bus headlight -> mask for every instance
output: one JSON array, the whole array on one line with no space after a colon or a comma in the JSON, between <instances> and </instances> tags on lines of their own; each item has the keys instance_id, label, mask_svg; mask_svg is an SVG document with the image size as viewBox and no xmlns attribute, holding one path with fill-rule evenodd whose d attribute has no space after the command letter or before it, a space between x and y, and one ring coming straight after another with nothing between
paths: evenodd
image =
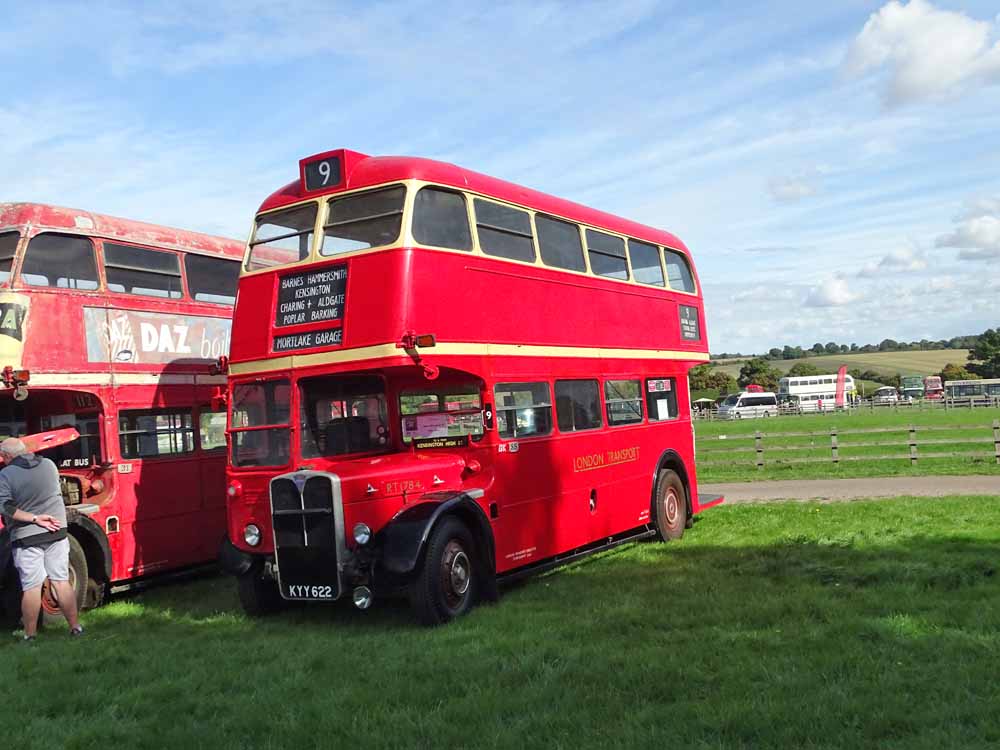
<instances>
[{"instance_id":1,"label":"bus headlight","mask_svg":"<svg viewBox=\"0 0 1000 750\"><path fill-rule=\"evenodd\" d=\"M366 544L371 540L372 534L370 527L364 523L357 523L353 528L353 536L357 544L362 546Z\"/></svg>"},{"instance_id":2,"label":"bus headlight","mask_svg":"<svg viewBox=\"0 0 1000 750\"><path fill-rule=\"evenodd\" d=\"M259 545L261 541L261 533L259 527L252 523L245 526L244 531L244 539L247 544L252 547L255 547Z\"/></svg>"}]
</instances>

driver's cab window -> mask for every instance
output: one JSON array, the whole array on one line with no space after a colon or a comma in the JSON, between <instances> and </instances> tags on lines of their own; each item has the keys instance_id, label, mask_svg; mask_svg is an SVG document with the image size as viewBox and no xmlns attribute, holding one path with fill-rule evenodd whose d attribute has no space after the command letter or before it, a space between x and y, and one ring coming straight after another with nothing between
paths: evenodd
<instances>
[{"instance_id":1,"label":"driver's cab window","mask_svg":"<svg viewBox=\"0 0 1000 750\"><path fill-rule=\"evenodd\" d=\"M325 376L304 379L299 382L300 398L301 450L303 457L310 458L380 451L388 447L389 435L384 383L381 378L370 376Z\"/></svg>"},{"instance_id":2,"label":"driver's cab window","mask_svg":"<svg viewBox=\"0 0 1000 750\"><path fill-rule=\"evenodd\" d=\"M438 388L403 389L400 394L399 404L401 419L401 431L403 442L408 443L413 440L436 439L462 439L481 440L483 433L483 420L480 390L478 385L444 385Z\"/></svg>"}]
</instances>

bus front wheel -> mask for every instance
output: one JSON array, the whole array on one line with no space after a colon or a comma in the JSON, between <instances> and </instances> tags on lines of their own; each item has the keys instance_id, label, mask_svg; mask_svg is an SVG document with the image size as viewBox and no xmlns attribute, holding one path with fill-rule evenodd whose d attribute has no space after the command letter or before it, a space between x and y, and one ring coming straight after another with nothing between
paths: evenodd
<instances>
[{"instance_id":1,"label":"bus front wheel","mask_svg":"<svg viewBox=\"0 0 1000 750\"><path fill-rule=\"evenodd\" d=\"M276 582L272 579L264 576L259 566L253 566L249 571L237 577L238 594L241 605L246 614L255 617L264 616L275 613L284 608L285 604L281 596Z\"/></svg>"},{"instance_id":2,"label":"bus front wheel","mask_svg":"<svg viewBox=\"0 0 1000 750\"><path fill-rule=\"evenodd\" d=\"M666 468L658 474L655 492L655 518L657 534L660 540L664 542L682 538L687 520L687 510L686 493L683 482L676 472Z\"/></svg>"},{"instance_id":3,"label":"bus front wheel","mask_svg":"<svg viewBox=\"0 0 1000 750\"><path fill-rule=\"evenodd\" d=\"M78 612L83 609L87 599L89 576L89 567L84 550L80 542L71 533L67 537L69 544L68 566L69 574L69 582L76 598ZM48 577L42 585L41 612L41 621L45 623L59 623L65 621L59 606L58 599Z\"/></svg>"},{"instance_id":4,"label":"bus front wheel","mask_svg":"<svg viewBox=\"0 0 1000 750\"><path fill-rule=\"evenodd\" d=\"M474 603L477 584L477 572L474 562L477 558L471 533L460 520L452 516L445 518L434 528L428 541L422 567L410 586L410 602L415 614L420 622L429 626L443 624L468 612Z\"/></svg>"}]
</instances>

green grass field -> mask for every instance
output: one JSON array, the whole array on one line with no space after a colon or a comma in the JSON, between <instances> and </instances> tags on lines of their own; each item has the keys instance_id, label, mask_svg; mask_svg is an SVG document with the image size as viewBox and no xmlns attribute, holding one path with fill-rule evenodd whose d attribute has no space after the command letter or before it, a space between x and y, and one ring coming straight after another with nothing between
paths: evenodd
<instances>
[{"instance_id":1,"label":"green grass field","mask_svg":"<svg viewBox=\"0 0 1000 750\"><path fill-rule=\"evenodd\" d=\"M414 627L404 606L383 604L364 614L345 607L301 609L266 620L248 620L238 610L231 580L210 578L158 588L86 614L87 638L77 641L49 628L30 648L10 638L0 644L5 748L184 748L625 748L989 748L1000 744L1000 575L1000 504L977 498L720 507L706 512L680 543L628 545L509 589L500 601L442 629Z\"/></svg>"},{"instance_id":2,"label":"green grass field","mask_svg":"<svg viewBox=\"0 0 1000 750\"><path fill-rule=\"evenodd\" d=\"M1000 418L1000 409L923 409L907 408L864 409L818 415L793 415L764 419L696 422L698 477L702 483L763 480L915 475L1000 474L1000 467L993 456L992 421ZM966 456L918 459L916 466L909 465L908 427L917 425L918 453L970 453ZM758 429L764 434L764 469L758 470L755 465L754 440L739 438L753 435ZM832 463L829 433L832 427L837 429L841 464ZM921 427L965 425L970 429L924 432ZM772 433L806 433L822 433L809 437L767 437ZM897 460L864 460L865 456L898 455ZM822 458L818 463L789 463L787 459ZM851 430L880 429L893 431L852 435ZM892 442L885 446L859 446L855 443ZM974 438L983 442L973 444L954 442ZM926 439L943 441L935 444L919 444ZM781 450L786 446L798 446L794 449Z\"/></svg>"},{"instance_id":3,"label":"green grass field","mask_svg":"<svg viewBox=\"0 0 1000 750\"><path fill-rule=\"evenodd\" d=\"M795 360L776 360L769 363L783 372L787 372L795 363L804 362L814 365L824 372L833 373L842 365L863 370L872 370L886 374L915 375L929 375L939 373L948 362L963 366L967 363L968 349L949 349L947 350L888 352L882 352L862 354L842 354L818 356ZM736 378L744 361L728 361L724 364L720 364L718 368Z\"/></svg>"}]
</instances>

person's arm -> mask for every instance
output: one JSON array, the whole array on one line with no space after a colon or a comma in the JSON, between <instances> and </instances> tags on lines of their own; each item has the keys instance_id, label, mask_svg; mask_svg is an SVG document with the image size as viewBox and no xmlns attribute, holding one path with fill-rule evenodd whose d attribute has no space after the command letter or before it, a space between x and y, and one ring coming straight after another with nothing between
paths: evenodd
<instances>
[{"instance_id":1,"label":"person's arm","mask_svg":"<svg viewBox=\"0 0 1000 750\"><path fill-rule=\"evenodd\" d=\"M36 515L26 512L20 509L17 509L9 516L15 520L24 523L31 523L39 526L51 532L57 531L60 527L60 523L58 519L48 514Z\"/></svg>"}]
</instances>

